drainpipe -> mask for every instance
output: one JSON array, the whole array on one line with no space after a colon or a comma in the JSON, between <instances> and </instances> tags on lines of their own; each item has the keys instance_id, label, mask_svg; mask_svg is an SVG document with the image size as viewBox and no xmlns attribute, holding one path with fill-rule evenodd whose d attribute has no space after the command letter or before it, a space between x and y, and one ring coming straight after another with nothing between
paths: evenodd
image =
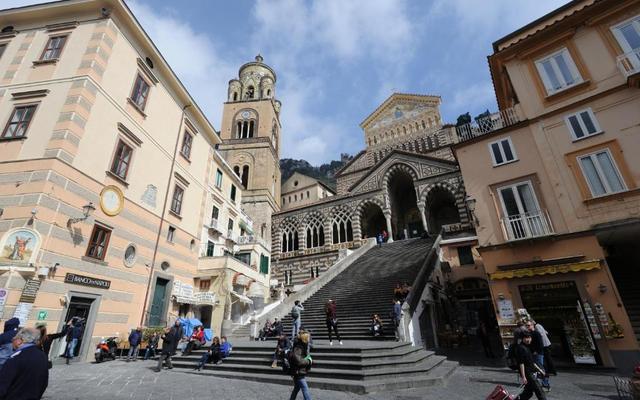
<instances>
[{"instance_id":1,"label":"drainpipe","mask_svg":"<svg viewBox=\"0 0 640 400\"><path fill-rule=\"evenodd\" d=\"M182 108L181 118L174 148L169 176L167 182L160 223L156 237L149 275L144 298L143 310L140 321L140 325L144 327L145 317L148 313L147 312L148 299L156 262L160 239L165 220L166 210L169 198L170 186L175 167L179 142L183 127L186 109L192 105L188 104Z\"/></svg>"}]
</instances>

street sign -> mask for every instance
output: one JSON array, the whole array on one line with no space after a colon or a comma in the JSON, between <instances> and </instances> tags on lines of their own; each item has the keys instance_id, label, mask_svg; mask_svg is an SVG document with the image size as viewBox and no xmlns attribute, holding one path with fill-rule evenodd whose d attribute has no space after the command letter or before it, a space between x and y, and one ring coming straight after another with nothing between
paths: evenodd
<instances>
[{"instance_id":1,"label":"street sign","mask_svg":"<svg viewBox=\"0 0 640 400\"><path fill-rule=\"evenodd\" d=\"M37 320L41 321L42 320L46 320L47 316L48 316L48 312L43 310L38 312Z\"/></svg>"}]
</instances>

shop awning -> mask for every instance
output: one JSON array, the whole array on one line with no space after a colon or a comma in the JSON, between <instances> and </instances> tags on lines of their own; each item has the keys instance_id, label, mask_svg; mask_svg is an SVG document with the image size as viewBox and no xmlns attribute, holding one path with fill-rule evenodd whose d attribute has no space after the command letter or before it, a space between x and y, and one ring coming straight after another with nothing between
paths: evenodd
<instances>
[{"instance_id":1,"label":"shop awning","mask_svg":"<svg viewBox=\"0 0 640 400\"><path fill-rule=\"evenodd\" d=\"M597 259L593 260L589 260L580 262L552 265L540 267L524 268L497 272L489 275L491 280L505 279L522 278L540 275L547 275L552 274L585 271L601 268L601 261Z\"/></svg>"},{"instance_id":2,"label":"shop awning","mask_svg":"<svg viewBox=\"0 0 640 400\"><path fill-rule=\"evenodd\" d=\"M176 302L180 304L196 304L196 299L192 296L173 296Z\"/></svg>"},{"instance_id":3,"label":"shop awning","mask_svg":"<svg viewBox=\"0 0 640 400\"><path fill-rule=\"evenodd\" d=\"M231 291L231 294L235 296L240 301L243 303L248 304L253 304L253 300L252 300L246 296L245 296L234 291Z\"/></svg>"}]
</instances>

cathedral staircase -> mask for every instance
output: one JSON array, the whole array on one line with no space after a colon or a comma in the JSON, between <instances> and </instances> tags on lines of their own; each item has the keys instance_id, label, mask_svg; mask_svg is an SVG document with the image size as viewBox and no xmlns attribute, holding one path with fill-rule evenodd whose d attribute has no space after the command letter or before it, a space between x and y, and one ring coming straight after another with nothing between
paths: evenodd
<instances>
[{"instance_id":1,"label":"cathedral staircase","mask_svg":"<svg viewBox=\"0 0 640 400\"><path fill-rule=\"evenodd\" d=\"M392 306L393 288L396 282L413 282L425 258L433 243L432 239L413 239L386 244L369 250L357 259L347 268L303 302L302 325L312 332L313 347L311 353L315 363L307 379L310 387L358 393L367 393L442 384L458 365L422 348L413 346L406 342L396 342L389 317ZM280 368L271 368L271 359L275 346L273 339L261 342L235 340L231 356L218 365L207 364L200 374L211 374L219 377L291 385L291 378L283 373ZM333 347L329 345L325 324L324 305L329 298L336 300L340 334L344 344L340 345L334 338ZM372 313L378 313L385 323L383 336L373 338L369 333L369 321ZM202 349L187 357L174 357L174 367L193 369L202 353ZM285 332L290 333L291 321L289 316L284 316Z\"/></svg>"}]
</instances>

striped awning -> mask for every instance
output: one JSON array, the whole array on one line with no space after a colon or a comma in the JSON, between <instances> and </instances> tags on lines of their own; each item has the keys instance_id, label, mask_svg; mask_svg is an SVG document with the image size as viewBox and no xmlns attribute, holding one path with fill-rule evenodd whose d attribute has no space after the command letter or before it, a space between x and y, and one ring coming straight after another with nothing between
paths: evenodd
<instances>
[{"instance_id":1,"label":"striped awning","mask_svg":"<svg viewBox=\"0 0 640 400\"><path fill-rule=\"evenodd\" d=\"M495 272L496 273L488 274L491 280L507 279L533 277L539 275L548 275L552 274L574 272L585 271L601 268L601 260L596 259L594 260L590 260L579 262L546 266L538 267L516 269L512 270Z\"/></svg>"}]
</instances>

